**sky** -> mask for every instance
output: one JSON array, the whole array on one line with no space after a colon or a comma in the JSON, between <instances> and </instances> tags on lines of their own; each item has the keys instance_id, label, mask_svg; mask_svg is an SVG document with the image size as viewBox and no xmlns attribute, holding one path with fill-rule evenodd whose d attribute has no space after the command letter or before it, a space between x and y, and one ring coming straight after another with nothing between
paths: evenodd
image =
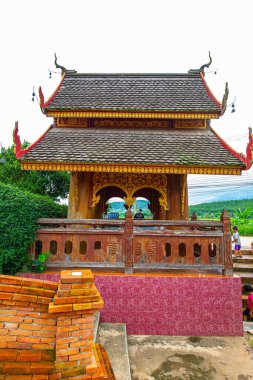
<instances>
[{"instance_id":1,"label":"sky","mask_svg":"<svg viewBox=\"0 0 253 380\"><path fill-rule=\"evenodd\" d=\"M204 1L198 0L154 0L123 0L71 0L45 0L40 2L29 0L8 0L0 3L1 60L0 123L0 143L6 147L12 145L12 133L15 121L19 121L19 131L21 139L33 142L40 137L53 121L41 113L37 100L32 101L33 87L36 95L41 84L46 101L55 89L61 78L59 71L54 65L54 53L57 53L58 63L70 69L85 73L175 73L186 72L190 69L198 68L209 60L207 51L211 52L213 63L206 71L206 81L217 99L221 102L227 81L229 86L228 110L220 119L212 121L212 128L239 152L245 152L249 127L253 127L252 102L253 75L252 71L253 1L217 0ZM247 184L253 184L253 170L240 177L213 178L214 176L189 177L190 197L199 199L199 192L193 188L195 183L206 184L237 184L237 190L232 186L231 191L244 191ZM237 112L231 113L233 101ZM49 80L49 70L54 72Z\"/></svg>"}]
</instances>

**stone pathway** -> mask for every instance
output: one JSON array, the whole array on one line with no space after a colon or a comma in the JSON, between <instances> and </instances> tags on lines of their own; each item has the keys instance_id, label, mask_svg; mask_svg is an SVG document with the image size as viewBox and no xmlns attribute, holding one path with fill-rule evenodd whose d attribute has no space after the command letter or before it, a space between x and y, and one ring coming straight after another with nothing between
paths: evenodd
<instances>
[{"instance_id":1,"label":"stone pathway","mask_svg":"<svg viewBox=\"0 0 253 380\"><path fill-rule=\"evenodd\" d=\"M246 340L242 337L180 337L158 336L128 336L130 362L132 374L132 380L249 380L253 379L253 354L247 349Z\"/></svg>"}]
</instances>

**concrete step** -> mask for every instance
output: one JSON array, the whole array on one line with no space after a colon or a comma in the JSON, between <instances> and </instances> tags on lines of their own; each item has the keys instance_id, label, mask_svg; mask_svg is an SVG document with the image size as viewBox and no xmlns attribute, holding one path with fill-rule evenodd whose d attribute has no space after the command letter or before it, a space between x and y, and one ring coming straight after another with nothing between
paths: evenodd
<instances>
[{"instance_id":1,"label":"concrete step","mask_svg":"<svg viewBox=\"0 0 253 380\"><path fill-rule=\"evenodd\" d=\"M242 255L242 258L238 258L234 256L233 259L233 263L242 263L253 264L253 255Z\"/></svg>"},{"instance_id":2,"label":"concrete step","mask_svg":"<svg viewBox=\"0 0 253 380\"><path fill-rule=\"evenodd\" d=\"M100 312L98 311L97 310L94 314L93 329L93 342L96 342L97 338L98 328L99 328Z\"/></svg>"},{"instance_id":3,"label":"concrete step","mask_svg":"<svg viewBox=\"0 0 253 380\"><path fill-rule=\"evenodd\" d=\"M126 328L126 325L122 323L114 323L116 324L108 323L103 323L99 325L97 337L97 342L103 345L108 355L116 379L123 380L131 380L131 376L129 360L128 348Z\"/></svg>"},{"instance_id":4,"label":"concrete step","mask_svg":"<svg viewBox=\"0 0 253 380\"><path fill-rule=\"evenodd\" d=\"M241 280L242 284L246 284L247 283L252 284L253 287L253 273L249 272L247 272L237 271L234 267L234 275L235 275L241 278Z\"/></svg>"},{"instance_id":5,"label":"concrete step","mask_svg":"<svg viewBox=\"0 0 253 380\"><path fill-rule=\"evenodd\" d=\"M252 250L249 248L245 249L247 248L242 248L241 250L241 254L244 255L246 255L253 256ZM235 250L232 250L232 254L234 255L235 254Z\"/></svg>"},{"instance_id":6,"label":"concrete step","mask_svg":"<svg viewBox=\"0 0 253 380\"><path fill-rule=\"evenodd\" d=\"M253 272L253 263L246 263L237 262L233 263L233 265L234 271L239 272ZM238 260L240 260L239 258Z\"/></svg>"},{"instance_id":7,"label":"concrete step","mask_svg":"<svg viewBox=\"0 0 253 380\"><path fill-rule=\"evenodd\" d=\"M244 320L243 325L244 332L247 332L253 335L253 322L245 322Z\"/></svg>"}]
</instances>

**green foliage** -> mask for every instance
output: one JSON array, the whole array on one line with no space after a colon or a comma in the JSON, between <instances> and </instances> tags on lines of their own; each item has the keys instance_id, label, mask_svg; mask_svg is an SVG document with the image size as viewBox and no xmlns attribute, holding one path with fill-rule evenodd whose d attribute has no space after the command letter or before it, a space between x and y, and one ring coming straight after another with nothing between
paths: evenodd
<instances>
[{"instance_id":1,"label":"green foliage","mask_svg":"<svg viewBox=\"0 0 253 380\"><path fill-rule=\"evenodd\" d=\"M196 205L189 206L189 214L190 216L194 210L200 219L206 219L210 218L215 219L219 219L221 214L225 208L231 217L236 217L237 214L243 212L247 209L252 209L251 218L253 218L253 199L248 199L246 200L237 200L217 202L204 203Z\"/></svg>"},{"instance_id":2,"label":"green foliage","mask_svg":"<svg viewBox=\"0 0 253 380\"><path fill-rule=\"evenodd\" d=\"M35 194L46 195L55 200L57 200L60 198L66 198L68 194L69 186L69 175L67 172L33 171L25 171L21 169L21 164L17 159L14 153L14 146L12 145L11 147L1 150L5 153L0 154L0 158L5 158L5 163L0 165L0 182L12 185ZM26 148L30 144L25 141L22 145L22 148Z\"/></svg>"},{"instance_id":3,"label":"green foliage","mask_svg":"<svg viewBox=\"0 0 253 380\"><path fill-rule=\"evenodd\" d=\"M226 209L230 216L232 225L237 225L240 235L245 236L253 236L253 199L248 199L246 200L238 200L217 202L205 203L193 206L189 206L189 215L191 216L192 212L195 211L198 219L214 219L219 220L221 214L224 209Z\"/></svg>"},{"instance_id":4,"label":"green foliage","mask_svg":"<svg viewBox=\"0 0 253 380\"><path fill-rule=\"evenodd\" d=\"M0 182L0 273L14 274L22 269L23 265L29 262L29 249L33 243L35 237L36 225L37 218L47 217L49 218L66 217L67 207L56 203L49 198L21 191L17 188Z\"/></svg>"},{"instance_id":5,"label":"green foliage","mask_svg":"<svg viewBox=\"0 0 253 380\"><path fill-rule=\"evenodd\" d=\"M51 253L49 252L43 252L39 254L38 258L33 261L34 271L37 272L44 272L46 268L46 260L50 257Z\"/></svg>"}]
</instances>

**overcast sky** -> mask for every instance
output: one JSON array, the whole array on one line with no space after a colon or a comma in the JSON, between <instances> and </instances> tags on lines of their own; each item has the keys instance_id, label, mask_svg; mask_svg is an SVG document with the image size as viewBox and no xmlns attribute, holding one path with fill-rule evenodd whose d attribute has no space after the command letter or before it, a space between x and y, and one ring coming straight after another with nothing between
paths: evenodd
<instances>
[{"instance_id":1,"label":"overcast sky","mask_svg":"<svg viewBox=\"0 0 253 380\"><path fill-rule=\"evenodd\" d=\"M192 68L198 68L203 64L208 62L208 51L211 51L213 62L206 74L206 79L217 100L222 101L226 81L229 85L229 96L228 103L235 101L236 112L232 114L230 106L225 115L211 123L215 130L239 151L245 151L249 126L253 126L252 103L253 76L252 72L253 0L234 1L222 0L203 1L199 0L155 1L130 0L126 1L102 0L79 1L53 0L36 1L22 0L1 1L0 10L1 59L1 84L0 141L4 147L12 144L12 133L15 121L18 121L21 140L36 141L51 123L51 119L46 117L41 113L38 102L31 102L33 85L36 91L41 84L46 99L51 95L61 78L58 72L49 80L49 69L57 72L54 66L54 52L58 57L58 63L70 69L75 69L79 72L147 72L157 73L186 72Z\"/></svg>"}]
</instances>

